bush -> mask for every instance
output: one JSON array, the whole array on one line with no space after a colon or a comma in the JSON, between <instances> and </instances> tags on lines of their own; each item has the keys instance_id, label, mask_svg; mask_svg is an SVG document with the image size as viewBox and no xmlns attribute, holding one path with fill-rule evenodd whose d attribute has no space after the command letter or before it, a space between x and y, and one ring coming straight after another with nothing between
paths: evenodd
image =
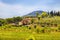
<instances>
[{"instance_id":1,"label":"bush","mask_svg":"<svg viewBox=\"0 0 60 40\"><path fill-rule=\"evenodd\" d=\"M60 30L60 27L58 27L58 30Z\"/></svg>"},{"instance_id":2,"label":"bush","mask_svg":"<svg viewBox=\"0 0 60 40\"><path fill-rule=\"evenodd\" d=\"M53 25L57 27L57 24L55 24Z\"/></svg>"},{"instance_id":3,"label":"bush","mask_svg":"<svg viewBox=\"0 0 60 40\"><path fill-rule=\"evenodd\" d=\"M0 23L0 26L2 26L2 23Z\"/></svg>"},{"instance_id":4,"label":"bush","mask_svg":"<svg viewBox=\"0 0 60 40\"><path fill-rule=\"evenodd\" d=\"M28 28L31 29L31 27Z\"/></svg>"},{"instance_id":5,"label":"bush","mask_svg":"<svg viewBox=\"0 0 60 40\"><path fill-rule=\"evenodd\" d=\"M36 28L36 25L34 25L34 28Z\"/></svg>"},{"instance_id":6,"label":"bush","mask_svg":"<svg viewBox=\"0 0 60 40\"><path fill-rule=\"evenodd\" d=\"M43 33L45 33L45 30L43 29L40 31Z\"/></svg>"},{"instance_id":7,"label":"bush","mask_svg":"<svg viewBox=\"0 0 60 40\"><path fill-rule=\"evenodd\" d=\"M58 27L58 31L60 32L60 27Z\"/></svg>"},{"instance_id":8,"label":"bush","mask_svg":"<svg viewBox=\"0 0 60 40\"><path fill-rule=\"evenodd\" d=\"M45 27L46 26L42 24L41 27Z\"/></svg>"},{"instance_id":9,"label":"bush","mask_svg":"<svg viewBox=\"0 0 60 40\"><path fill-rule=\"evenodd\" d=\"M19 26L22 27L22 25Z\"/></svg>"}]
</instances>

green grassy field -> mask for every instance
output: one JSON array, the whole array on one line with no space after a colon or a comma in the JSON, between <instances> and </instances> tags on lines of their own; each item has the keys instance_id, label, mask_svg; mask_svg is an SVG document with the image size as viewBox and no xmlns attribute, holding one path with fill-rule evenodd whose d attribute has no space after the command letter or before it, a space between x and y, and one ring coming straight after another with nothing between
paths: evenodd
<instances>
[{"instance_id":1,"label":"green grassy field","mask_svg":"<svg viewBox=\"0 0 60 40\"><path fill-rule=\"evenodd\" d=\"M0 27L0 40L60 40L60 17L56 16L58 17L46 18L42 18L36 22L36 21L35 20L36 25L33 23L28 26L23 25L21 26L20 26L16 27L18 26L5 25ZM37 22L40 22L40 24L38 23Z\"/></svg>"},{"instance_id":2,"label":"green grassy field","mask_svg":"<svg viewBox=\"0 0 60 40\"><path fill-rule=\"evenodd\" d=\"M60 32L56 32L46 33L37 33L34 31L27 29L24 27L17 27L19 28L15 27L13 28L5 28L7 29L0 28L0 40L60 40ZM22 28L23 28L23 29L22 30Z\"/></svg>"}]
</instances>

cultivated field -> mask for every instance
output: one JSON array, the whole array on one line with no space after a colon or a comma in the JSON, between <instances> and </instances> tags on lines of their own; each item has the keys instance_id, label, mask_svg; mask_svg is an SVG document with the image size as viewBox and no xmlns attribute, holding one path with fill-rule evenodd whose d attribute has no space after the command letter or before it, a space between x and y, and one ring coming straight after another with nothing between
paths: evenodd
<instances>
[{"instance_id":1,"label":"cultivated field","mask_svg":"<svg viewBox=\"0 0 60 40\"><path fill-rule=\"evenodd\" d=\"M12 28L6 28L6 29L4 28L0 28L0 40L60 40L60 32L56 32L44 33L37 33L35 30L34 32L32 28L31 30L24 27L20 27L16 28L18 27L14 27Z\"/></svg>"}]
</instances>

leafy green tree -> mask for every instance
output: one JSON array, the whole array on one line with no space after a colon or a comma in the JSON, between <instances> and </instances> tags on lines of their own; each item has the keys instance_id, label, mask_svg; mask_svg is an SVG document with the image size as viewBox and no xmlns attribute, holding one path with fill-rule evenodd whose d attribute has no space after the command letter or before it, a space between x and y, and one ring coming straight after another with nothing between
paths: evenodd
<instances>
[{"instance_id":1,"label":"leafy green tree","mask_svg":"<svg viewBox=\"0 0 60 40\"><path fill-rule=\"evenodd\" d=\"M14 24L15 23L16 23L22 20L22 17L18 17L20 16L16 17L13 17Z\"/></svg>"},{"instance_id":2,"label":"leafy green tree","mask_svg":"<svg viewBox=\"0 0 60 40\"><path fill-rule=\"evenodd\" d=\"M42 12L41 17L43 18L48 16L49 15L45 12Z\"/></svg>"},{"instance_id":3,"label":"leafy green tree","mask_svg":"<svg viewBox=\"0 0 60 40\"><path fill-rule=\"evenodd\" d=\"M22 18L18 16L19 17L8 18L6 19L7 23L14 23L18 22L22 20Z\"/></svg>"},{"instance_id":4,"label":"leafy green tree","mask_svg":"<svg viewBox=\"0 0 60 40\"><path fill-rule=\"evenodd\" d=\"M8 18L6 19L7 23L13 23L14 22L13 18Z\"/></svg>"},{"instance_id":5,"label":"leafy green tree","mask_svg":"<svg viewBox=\"0 0 60 40\"><path fill-rule=\"evenodd\" d=\"M7 23L6 22L4 19L0 19L0 26L1 26Z\"/></svg>"}]
</instances>

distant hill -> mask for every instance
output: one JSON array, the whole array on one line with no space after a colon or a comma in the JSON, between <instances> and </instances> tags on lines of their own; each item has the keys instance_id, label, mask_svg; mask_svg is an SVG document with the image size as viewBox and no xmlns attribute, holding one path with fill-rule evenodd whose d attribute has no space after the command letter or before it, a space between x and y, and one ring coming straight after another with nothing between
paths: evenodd
<instances>
[{"instance_id":1,"label":"distant hill","mask_svg":"<svg viewBox=\"0 0 60 40\"><path fill-rule=\"evenodd\" d=\"M23 16L36 16L36 12L40 13L38 14L43 14L41 13L45 11L34 11L26 15Z\"/></svg>"}]
</instances>

